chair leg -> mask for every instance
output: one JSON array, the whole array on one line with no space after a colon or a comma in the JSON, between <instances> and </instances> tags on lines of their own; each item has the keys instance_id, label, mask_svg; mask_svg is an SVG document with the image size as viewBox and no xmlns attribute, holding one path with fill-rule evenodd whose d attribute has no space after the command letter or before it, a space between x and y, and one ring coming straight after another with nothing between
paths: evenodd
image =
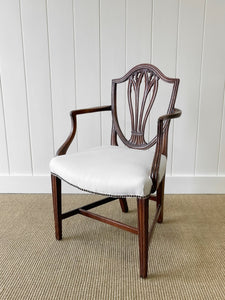
<instances>
[{"instance_id":1,"label":"chair leg","mask_svg":"<svg viewBox=\"0 0 225 300\"><path fill-rule=\"evenodd\" d=\"M119 201L120 201L120 205L123 213L124 211L125 213L128 212L128 207L126 198L120 198Z\"/></svg>"},{"instance_id":2,"label":"chair leg","mask_svg":"<svg viewBox=\"0 0 225 300\"><path fill-rule=\"evenodd\" d=\"M139 246L140 266L140 277L145 278L147 277L148 263L148 229L149 209L149 200L144 198L137 198L138 214L138 226Z\"/></svg>"},{"instance_id":3,"label":"chair leg","mask_svg":"<svg viewBox=\"0 0 225 300\"><path fill-rule=\"evenodd\" d=\"M55 230L55 235L57 240L61 240L62 238L62 227L61 208L61 180L57 177L53 175L51 175L52 187L53 206L54 212Z\"/></svg>"},{"instance_id":4,"label":"chair leg","mask_svg":"<svg viewBox=\"0 0 225 300\"><path fill-rule=\"evenodd\" d=\"M161 211L157 221L158 223L162 223L163 222L163 218L164 202L164 193L165 179L165 175L161 182L157 190L157 208L160 204L161 208Z\"/></svg>"}]
</instances>

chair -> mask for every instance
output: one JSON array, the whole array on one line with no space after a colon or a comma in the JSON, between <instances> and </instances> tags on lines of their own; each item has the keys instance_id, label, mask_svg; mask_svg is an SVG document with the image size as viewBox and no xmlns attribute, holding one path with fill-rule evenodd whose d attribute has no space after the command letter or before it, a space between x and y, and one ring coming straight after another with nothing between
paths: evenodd
<instances>
[{"instance_id":1,"label":"chair","mask_svg":"<svg viewBox=\"0 0 225 300\"><path fill-rule=\"evenodd\" d=\"M111 105L71 111L72 127L71 133L57 152L57 156L52 159L50 163L56 240L62 239L62 220L77 214L81 214L138 235L139 241L140 271L140 277L147 278L148 254L148 248L156 223L163 223L163 217L164 188L167 154L168 132L171 119L177 118L182 114L179 109L174 108L180 79L168 78L157 68L150 64L140 64L133 68L121 78L112 80ZM81 114L87 114L106 111L112 111L111 145L98 147L81 152L65 155L75 135L77 126L77 117ZM118 199L123 213L128 212L127 197L137 197L138 228L133 227L88 211L91 209ZM62 214L61 201L61 179L82 190L92 193L106 196L106 198ZM157 123L157 133L150 141L146 141L145 130L148 119L158 91L159 81L171 86L171 92L167 113L159 117ZM117 86L124 83L127 89L127 94L131 128L130 137L126 137L119 124L117 110L118 105ZM149 200L156 201L156 212L149 230ZM118 146L118 138L120 139L123 145ZM139 96L142 89L142 97Z\"/></svg>"}]
</instances>

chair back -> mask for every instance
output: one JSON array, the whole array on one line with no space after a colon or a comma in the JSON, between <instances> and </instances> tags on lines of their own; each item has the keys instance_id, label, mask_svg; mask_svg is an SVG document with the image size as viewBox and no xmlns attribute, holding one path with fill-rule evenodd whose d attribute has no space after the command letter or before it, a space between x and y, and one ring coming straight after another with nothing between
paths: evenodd
<instances>
[{"instance_id":1,"label":"chair back","mask_svg":"<svg viewBox=\"0 0 225 300\"><path fill-rule=\"evenodd\" d=\"M120 78L112 80L112 115L113 119L111 145L118 145L117 140L117 134L121 141L127 146L134 149L148 149L155 145L158 137L155 135L148 141L146 141L145 134L146 126L150 117L150 113L157 97L159 86L159 81L163 81L167 84L172 85L171 94L169 98L167 113L172 113L174 108L179 84L179 79L166 77L158 68L150 64L140 64L131 69L127 74ZM119 125L117 109L118 105L117 92L117 84L126 83L127 97L130 121L130 129L131 127L128 138ZM165 139L164 140L164 149L163 154L167 155L167 144L168 132L170 121L168 120L164 122L163 130Z\"/></svg>"}]
</instances>

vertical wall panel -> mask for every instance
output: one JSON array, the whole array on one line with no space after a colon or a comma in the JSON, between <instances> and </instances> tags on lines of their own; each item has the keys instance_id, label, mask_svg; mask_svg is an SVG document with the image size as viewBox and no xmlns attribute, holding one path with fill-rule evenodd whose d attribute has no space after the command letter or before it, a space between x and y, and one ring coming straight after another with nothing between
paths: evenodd
<instances>
[{"instance_id":1,"label":"vertical wall panel","mask_svg":"<svg viewBox=\"0 0 225 300\"><path fill-rule=\"evenodd\" d=\"M23 173L28 174L32 174L32 168L30 148L29 125L27 107L27 103L26 86L24 69L23 46L21 36L21 31L20 12L19 1L9 0L7 1L0 1L0 50L1 54L0 58L2 89L2 93L5 112L5 119L7 131L8 150L10 167L11 174L19 174Z\"/></svg>"},{"instance_id":2,"label":"vertical wall panel","mask_svg":"<svg viewBox=\"0 0 225 300\"><path fill-rule=\"evenodd\" d=\"M141 0L137 2L136 0L128 0L126 10L127 10L126 19L126 64L127 72L131 68L138 64L143 63L150 63L151 51L151 31L152 31L151 27L152 7L152 1L146 0Z\"/></svg>"},{"instance_id":3,"label":"vertical wall panel","mask_svg":"<svg viewBox=\"0 0 225 300\"><path fill-rule=\"evenodd\" d=\"M126 9L127 11L126 26L126 71L138 64L151 62L151 55L152 35L151 37L152 30L151 26L152 24L151 20L152 16L152 1L146 0L137 1L133 0L131 1L127 1L127 5ZM127 106L126 125L127 135L128 133L128 129L130 129L130 116L128 107ZM146 128L147 133L148 131L149 123L147 123Z\"/></svg>"},{"instance_id":4,"label":"vertical wall panel","mask_svg":"<svg viewBox=\"0 0 225 300\"><path fill-rule=\"evenodd\" d=\"M31 146L33 162L33 170L34 174L43 174L49 171L49 160L53 155L53 141L52 122L51 99L50 80L48 54L47 29L45 0L36 1L34 0L21 0L21 14L23 34L24 53L27 89L28 102L30 126L31 138Z\"/></svg>"},{"instance_id":5,"label":"vertical wall panel","mask_svg":"<svg viewBox=\"0 0 225 300\"><path fill-rule=\"evenodd\" d=\"M125 38L125 25L126 21L125 4L125 0L117 0L113 1L107 0L102 0L100 9L101 27L101 101L102 105L107 105L111 103L111 82L113 78L118 78L125 74L125 53L126 49ZM107 113L102 114L102 138L103 144L110 144L111 123L108 111ZM121 108L124 108L123 102Z\"/></svg>"},{"instance_id":6,"label":"vertical wall panel","mask_svg":"<svg viewBox=\"0 0 225 300\"><path fill-rule=\"evenodd\" d=\"M100 105L100 84L99 86L100 78L99 53L99 0L88 1L86 0L74 0L75 20L75 47L76 61L77 103L77 108L86 108ZM101 141L100 134L100 114L98 113L78 116L78 149L81 150L93 146L100 145Z\"/></svg>"},{"instance_id":7,"label":"vertical wall panel","mask_svg":"<svg viewBox=\"0 0 225 300\"><path fill-rule=\"evenodd\" d=\"M155 0L153 3L153 30L152 63L154 64L166 74L172 77L176 74L176 62L177 44L177 40L178 20L179 0L170 0L166 1L162 0Z\"/></svg>"},{"instance_id":8,"label":"vertical wall panel","mask_svg":"<svg viewBox=\"0 0 225 300\"><path fill-rule=\"evenodd\" d=\"M221 125L222 119L224 90L225 68L225 61L224 57L225 51L225 40L224 36L225 28L225 2L220 0L208 0L206 10L205 32L203 56L202 79L199 113L199 127L197 143L196 168L196 174L217 175L219 154Z\"/></svg>"},{"instance_id":9,"label":"vertical wall panel","mask_svg":"<svg viewBox=\"0 0 225 300\"><path fill-rule=\"evenodd\" d=\"M205 0L200 1L190 0L188 1L181 1L180 12L178 56L177 67L177 77L180 78L180 83L178 97L176 106L182 109L182 117L174 123L174 133L173 164L173 174L194 174L195 168L196 136L197 131L200 84L201 70L202 52L203 30L204 20Z\"/></svg>"},{"instance_id":10,"label":"vertical wall panel","mask_svg":"<svg viewBox=\"0 0 225 300\"><path fill-rule=\"evenodd\" d=\"M161 0L153 1L153 33L152 56L152 63L158 67L166 76L171 77L176 77L177 55L177 48L178 28L179 6L179 0L171 0L165 1ZM171 123L170 128L169 138L168 153L167 174L171 174L172 170L172 151L173 123ZM168 96L168 90L165 89L165 94L163 91L160 96L167 98Z\"/></svg>"},{"instance_id":11,"label":"vertical wall panel","mask_svg":"<svg viewBox=\"0 0 225 300\"><path fill-rule=\"evenodd\" d=\"M218 175L225 175L225 80L224 82L224 89L223 106L223 112L221 124L221 134L220 147L219 154L218 171Z\"/></svg>"},{"instance_id":12,"label":"vertical wall panel","mask_svg":"<svg viewBox=\"0 0 225 300\"><path fill-rule=\"evenodd\" d=\"M2 95L1 78L0 80L0 142L0 174L3 175L8 175L9 173L8 154L6 134L5 120L3 102Z\"/></svg>"},{"instance_id":13,"label":"vertical wall panel","mask_svg":"<svg viewBox=\"0 0 225 300\"><path fill-rule=\"evenodd\" d=\"M72 0L48 0L47 5L48 31L49 37L50 68L51 76L52 101L54 134L55 152L69 134L71 125L69 113L71 110L75 109L75 86L74 63L74 50L73 19L73 4ZM75 143L73 144L72 149L76 149Z\"/></svg>"}]
</instances>

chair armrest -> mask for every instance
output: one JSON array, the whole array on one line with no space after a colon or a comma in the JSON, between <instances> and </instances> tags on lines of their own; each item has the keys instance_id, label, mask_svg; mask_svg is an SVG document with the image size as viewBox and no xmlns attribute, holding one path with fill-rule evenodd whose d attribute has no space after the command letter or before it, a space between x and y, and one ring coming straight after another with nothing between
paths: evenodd
<instances>
[{"instance_id":1,"label":"chair armrest","mask_svg":"<svg viewBox=\"0 0 225 300\"><path fill-rule=\"evenodd\" d=\"M182 113L182 111L176 108L174 108L172 113L163 115L158 118L157 134L156 147L155 153L151 170L151 177L153 182L153 186L152 191L153 193L157 188L158 174L159 170L160 162L163 146L163 138L165 131L163 128L164 121L165 121L180 117Z\"/></svg>"},{"instance_id":2,"label":"chair armrest","mask_svg":"<svg viewBox=\"0 0 225 300\"><path fill-rule=\"evenodd\" d=\"M108 111L112 110L112 109L111 105L107 106L103 106L90 108L84 109L74 110L69 113L73 116L75 116L79 114L84 114L98 112L104 111Z\"/></svg>"},{"instance_id":3,"label":"chair armrest","mask_svg":"<svg viewBox=\"0 0 225 300\"><path fill-rule=\"evenodd\" d=\"M56 156L67 154L66 153L75 136L76 132L77 124L77 120L76 116L80 114L84 114L98 112L105 111L109 111L112 109L111 106L99 106L101 107L96 107L84 109L74 110L70 112L71 122L72 122L71 131L69 135L66 140L57 151Z\"/></svg>"}]
</instances>

